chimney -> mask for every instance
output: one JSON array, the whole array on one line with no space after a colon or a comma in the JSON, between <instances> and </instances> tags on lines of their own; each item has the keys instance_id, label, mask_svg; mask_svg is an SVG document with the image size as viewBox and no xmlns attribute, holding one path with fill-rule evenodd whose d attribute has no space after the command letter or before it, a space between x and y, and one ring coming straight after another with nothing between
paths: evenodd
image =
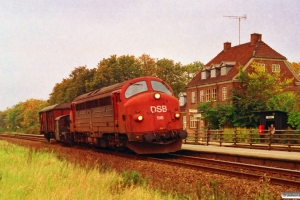
<instances>
[{"instance_id":1,"label":"chimney","mask_svg":"<svg viewBox=\"0 0 300 200\"><path fill-rule=\"evenodd\" d=\"M253 45L259 41L261 41L262 35L257 33L253 33L252 35L251 33L251 42L250 40L251 44L252 45Z\"/></svg>"},{"instance_id":2,"label":"chimney","mask_svg":"<svg viewBox=\"0 0 300 200\"><path fill-rule=\"evenodd\" d=\"M225 42L224 45L224 51L225 51L231 48L231 43L229 42Z\"/></svg>"}]
</instances>

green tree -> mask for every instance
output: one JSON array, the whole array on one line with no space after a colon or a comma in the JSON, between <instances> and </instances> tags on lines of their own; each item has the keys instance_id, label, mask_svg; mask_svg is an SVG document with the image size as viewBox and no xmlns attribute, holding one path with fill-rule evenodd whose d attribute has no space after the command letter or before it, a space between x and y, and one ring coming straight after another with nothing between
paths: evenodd
<instances>
[{"instance_id":1,"label":"green tree","mask_svg":"<svg viewBox=\"0 0 300 200\"><path fill-rule=\"evenodd\" d=\"M232 101L235 108L235 113L237 113L237 119L235 119L237 126L255 126L257 122L258 118L253 113L253 111L259 111L268 109L268 102L280 97L277 95L282 95L292 82L292 79L288 79L284 78L284 74L276 72L269 72L257 62L253 62L251 66L250 72L247 72L241 69L240 69L238 78L241 83L240 88L234 89L233 92Z\"/></svg>"},{"instance_id":2,"label":"green tree","mask_svg":"<svg viewBox=\"0 0 300 200\"><path fill-rule=\"evenodd\" d=\"M206 121L210 124L208 126L213 129L216 129L224 127L226 125L231 126L235 126L235 122L231 119L235 119L235 112L234 108L232 104L229 105L220 103L208 102L203 102L196 107L200 110L205 121Z\"/></svg>"},{"instance_id":3,"label":"green tree","mask_svg":"<svg viewBox=\"0 0 300 200\"><path fill-rule=\"evenodd\" d=\"M196 61L194 62L183 66L185 72L184 74L186 75L187 83L191 81L196 75L196 74L200 72L204 65L204 64L198 61Z\"/></svg>"},{"instance_id":4,"label":"green tree","mask_svg":"<svg viewBox=\"0 0 300 200\"><path fill-rule=\"evenodd\" d=\"M39 129L39 118L38 114L40 110L44 107L48 105L47 101L34 99L30 99L25 102L21 102L10 108L6 111L5 123L8 128L9 126L9 130L14 131L20 130L26 133L33 133L37 134Z\"/></svg>"},{"instance_id":5,"label":"green tree","mask_svg":"<svg viewBox=\"0 0 300 200\"><path fill-rule=\"evenodd\" d=\"M0 131L3 131L7 129L7 125L5 119L6 119L7 111L0 111Z\"/></svg>"},{"instance_id":6,"label":"green tree","mask_svg":"<svg viewBox=\"0 0 300 200\"><path fill-rule=\"evenodd\" d=\"M292 92L283 92L285 93L278 94L273 96L266 102L267 110L278 110L289 113L289 112L297 110L299 110L299 105L296 100L296 94Z\"/></svg>"},{"instance_id":7,"label":"green tree","mask_svg":"<svg viewBox=\"0 0 300 200\"><path fill-rule=\"evenodd\" d=\"M37 128L35 127L39 126L39 121L38 114L40 110L48 105L47 101L34 99L29 99L24 102L20 103L22 104L22 109L23 121L21 122L21 126L26 129L33 128Z\"/></svg>"},{"instance_id":8,"label":"green tree","mask_svg":"<svg viewBox=\"0 0 300 200\"><path fill-rule=\"evenodd\" d=\"M134 78L142 76L141 62L133 56L128 56L130 55L117 57L116 55L112 55L110 58L101 60L98 66L92 81L88 84L91 89L95 89L121 82Z\"/></svg>"},{"instance_id":9,"label":"green tree","mask_svg":"<svg viewBox=\"0 0 300 200\"><path fill-rule=\"evenodd\" d=\"M15 131L19 128L21 128L21 124L24 119L22 105L22 103L19 103L17 104L11 108L10 108L7 110L6 123L10 130Z\"/></svg>"},{"instance_id":10,"label":"green tree","mask_svg":"<svg viewBox=\"0 0 300 200\"><path fill-rule=\"evenodd\" d=\"M141 64L142 74L142 76L152 76L156 77L157 76L156 74L156 70L157 68L155 59L151 58L150 55L144 54L143 55L139 57L139 60Z\"/></svg>"},{"instance_id":11,"label":"green tree","mask_svg":"<svg viewBox=\"0 0 300 200\"><path fill-rule=\"evenodd\" d=\"M54 104L66 102L70 102L75 98L80 95L88 92L92 89L88 86L89 84L93 79L96 69L89 69L85 66L79 66L81 67L76 67L70 74L68 78L63 80L62 82L55 85L49 99L50 104Z\"/></svg>"},{"instance_id":12,"label":"green tree","mask_svg":"<svg viewBox=\"0 0 300 200\"><path fill-rule=\"evenodd\" d=\"M64 78L61 83L56 83L53 89L51 95L50 93L49 103L50 105L57 104L63 102L68 102L68 96L65 95L68 88L71 83L71 78Z\"/></svg>"},{"instance_id":13,"label":"green tree","mask_svg":"<svg viewBox=\"0 0 300 200\"><path fill-rule=\"evenodd\" d=\"M300 97L300 89L297 89L299 90L293 93L292 94L288 93L288 96L283 96L278 102L275 100L271 102L285 111L288 112L288 124L294 129L300 129L300 103L299 105Z\"/></svg>"},{"instance_id":14,"label":"green tree","mask_svg":"<svg viewBox=\"0 0 300 200\"><path fill-rule=\"evenodd\" d=\"M157 77L161 78L163 80L171 86L174 92L174 96L178 96L180 92L185 91L185 86L187 82L187 80L186 76L182 75L185 73L184 69L181 64L182 63L174 63L174 61L173 60L169 60L164 58L165 59L158 60L156 64L157 64L157 69L156 71Z\"/></svg>"},{"instance_id":15,"label":"green tree","mask_svg":"<svg viewBox=\"0 0 300 200\"><path fill-rule=\"evenodd\" d=\"M70 102L75 98L80 95L81 95L90 91L87 86L89 82L93 79L94 74L96 70L97 69L89 69L85 66L81 66L74 69L69 76L70 80L71 80L69 84L65 94L66 98L66 102Z\"/></svg>"},{"instance_id":16,"label":"green tree","mask_svg":"<svg viewBox=\"0 0 300 200\"><path fill-rule=\"evenodd\" d=\"M300 76L300 62L292 62L291 65L293 69L298 76Z\"/></svg>"},{"instance_id":17,"label":"green tree","mask_svg":"<svg viewBox=\"0 0 300 200\"><path fill-rule=\"evenodd\" d=\"M288 124L292 127L290 128L296 129L300 129L300 112L297 112L294 110L288 113Z\"/></svg>"}]
</instances>

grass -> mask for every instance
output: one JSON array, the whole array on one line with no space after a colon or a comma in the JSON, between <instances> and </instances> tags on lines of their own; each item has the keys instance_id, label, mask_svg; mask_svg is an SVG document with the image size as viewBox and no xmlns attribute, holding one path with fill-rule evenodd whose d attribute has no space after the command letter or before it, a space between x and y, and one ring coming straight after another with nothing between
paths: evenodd
<instances>
[{"instance_id":1,"label":"grass","mask_svg":"<svg viewBox=\"0 0 300 200\"><path fill-rule=\"evenodd\" d=\"M159 189L154 189L148 185L149 181L147 178L143 178L138 172L132 171L125 171L118 173L112 169L110 165L100 164L95 167L73 164L67 161L63 155L58 155L54 152L49 152L49 150L38 150L22 147L0 140L0 199L3 200L30 200L40 199L51 200L77 200L87 199L91 200L95 199L104 200L125 199L142 200L155 200L162 199L166 200L173 199L183 200L194 199L239 199L239 197L227 190L224 184L227 181L209 181L209 185L200 182L196 188L187 188L184 194L174 188L173 192L168 185L164 185ZM263 193L255 195L255 199L274 199L274 196L264 187Z\"/></svg>"},{"instance_id":2,"label":"grass","mask_svg":"<svg viewBox=\"0 0 300 200\"><path fill-rule=\"evenodd\" d=\"M104 172L97 167L92 169L87 167L85 168L71 164L58 158L53 152L42 152L24 148L10 144L4 141L0 141L0 199L24 199L28 199L32 200L37 199L57 199L61 200L66 199L117 199L173 199L171 195L164 195L154 190L147 188L147 180L140 177L138 173L134 172L125 172L121 175L112 170Z\"/></svg>"}]
</instances>

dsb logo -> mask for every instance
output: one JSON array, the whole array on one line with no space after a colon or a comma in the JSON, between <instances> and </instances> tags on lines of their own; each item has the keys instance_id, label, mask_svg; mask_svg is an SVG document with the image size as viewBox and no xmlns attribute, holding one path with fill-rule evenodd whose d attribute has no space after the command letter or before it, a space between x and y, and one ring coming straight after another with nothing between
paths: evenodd
<instances>
[{"instance_id":1,"label":"dsb logo","mask_svg":"<svg viewBox=\"0 0 300 200\"><path fill-rule=\"evenodd\" d=\"M150 106L150 110L152 113L159 112L167 112L167 106L163 105L161 106Z\"/></svg>"}]
</instances>

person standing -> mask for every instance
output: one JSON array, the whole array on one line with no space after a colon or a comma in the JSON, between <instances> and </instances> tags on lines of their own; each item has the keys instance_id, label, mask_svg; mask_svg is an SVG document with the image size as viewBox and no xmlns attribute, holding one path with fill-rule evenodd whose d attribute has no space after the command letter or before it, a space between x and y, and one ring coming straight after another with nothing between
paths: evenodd
<instances>
[{"instance_id":1,"label":"person standing","mask_svg":"<svg viewBox=\"0 0 300 200\"><path fill-rule=\"evenodd\" d=\"M275 139L273 138L275 137L276 139L276 136L275 136L271 136L275 134L275 128L273 124L271 124L270 129L270 140L272 143L276 143L279 141Z\"/></svg>"},{"instance_id":2,"label":"person standing","mask_svg":"<svg viewBox=\"0 0 300 200\"><path fill-rule=\"evenodd\" d=\"M275 133L275 128L273 124L271 124L270 129L270 133L273 134Z\"/></svg>"}]
</instances>

